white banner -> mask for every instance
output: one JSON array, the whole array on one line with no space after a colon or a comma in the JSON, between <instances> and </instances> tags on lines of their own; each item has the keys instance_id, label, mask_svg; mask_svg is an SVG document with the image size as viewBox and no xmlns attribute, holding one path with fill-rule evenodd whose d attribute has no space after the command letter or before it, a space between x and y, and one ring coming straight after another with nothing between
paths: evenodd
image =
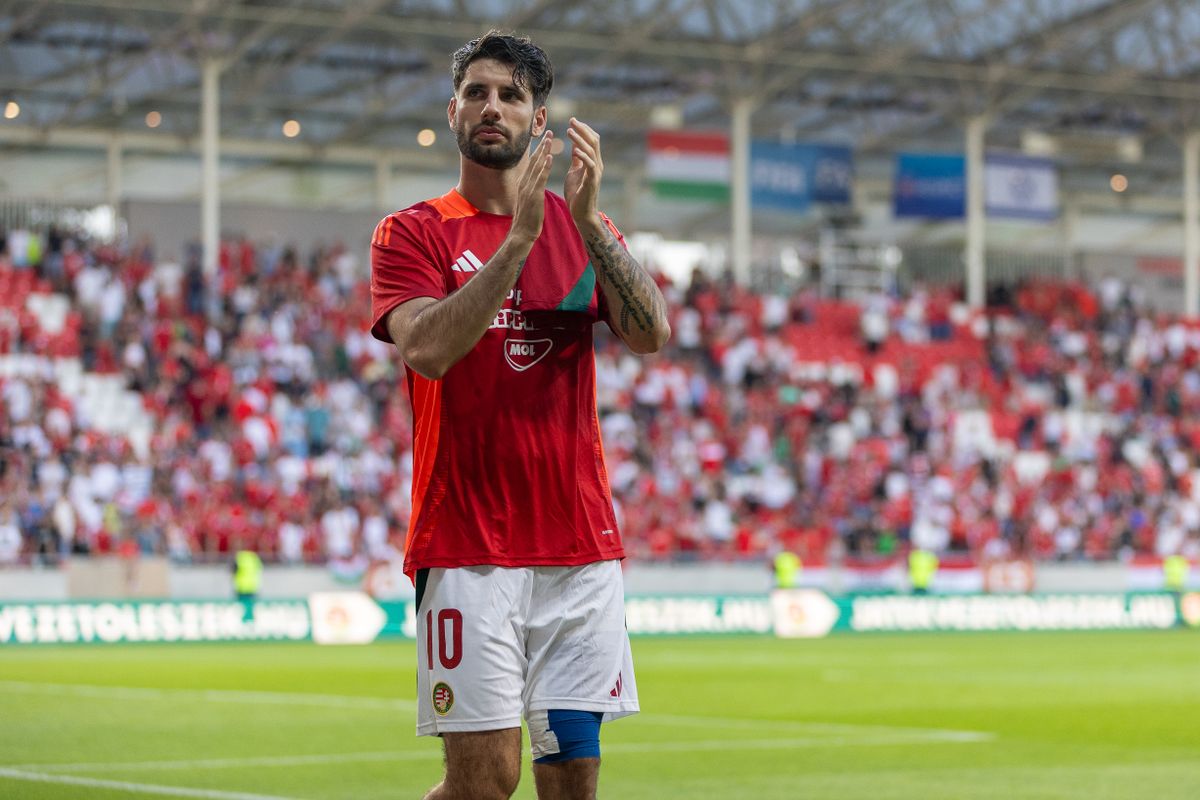
<instances>
[{"instance_id":1,"label":"white banner","mask_svg":"<svg viewBox=\"0 0 1200 800\"><path fill-rule=\"evenodd\" d=\"M823 591L810 589L800 590L777 590L772 593L771 598L775 635L782 638L818 638L828 635L839 618L839 609Z\"/></svg>"},{"instance_id":2,"label":"white banner","mask_svg":"<svg viewBox=\"0 0 1200 800\"><path fill-rule=\"evenodd\" d=\"M626 624L629 634L757 633L769 633L772 628L772 613L768 598L756 596L734 597L700 596L628 597L625 602Z\"/></svg>"},{"instance_id":3,"label":"white banner","mask_svg":"<svg viewBox=\"0 0 1200 800\"><path fill-rule=\"evenodd\" d=\"M1176 624L1177 614L1174 598L1168 595L1077 595L932 597L890 596L853 598L850 628L856 631L1014 630L1161 629L1171 628Z\"/></svg>"},{"instance_id":4,"label":"white banner","mask_svg":"<svg viewBox=\"0 0 1200 800\"><path fill-rule=\"evenodd\" d=\"M11 644L31 644L147 642L165 642L305 640L310 636L309 612L301 601L256 602L249 614L247 606L239 602L113 602L94 603L22 604L0 605L0 646Z\"/></svg>"},{"instance_id":5,"label":"white banner","mask_svg":"<svg viewBox=\"0 0 1200 800\"><path fill-rule=\"evenodd\" d=\"M372 643L383 629L387 621L387 614L367 594L360 592L322 592L310 595L309 603L312 619L312 638L317 644L328 645L367 644Z\"/></svg>"},{"instance_id":6,"label":"white banner","mask_svg":"<svg viewBox=\"0 0 1200 800\"><path fill-rule=\"evenodd\" d=\"M988 155L985 164L985 203L987 216L1049 221L1057 218L1059 207L1057 170L1052 161L1014 156Z\"/></svg>"}]
</instances>

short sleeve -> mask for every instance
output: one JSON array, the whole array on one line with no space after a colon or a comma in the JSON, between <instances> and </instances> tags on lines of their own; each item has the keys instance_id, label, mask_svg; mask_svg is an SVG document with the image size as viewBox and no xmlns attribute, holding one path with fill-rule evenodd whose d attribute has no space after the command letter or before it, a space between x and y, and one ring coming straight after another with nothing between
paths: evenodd
<instances>
[{"instance_id":1,"label":"short sleeve","mask_svg":"<svg viewBox=\"0 0 1200 800\"><path fill-rule=\"evenodd\" d=\"M431 257L431 248L426 242L417 216L402 212L387 216L378 225L372 238L370 287L372 310L371 334L376 338L391 343L391 337L387 330L386 319L389 313L404 302L419 297L443 298L447 293L443 271Z\"/></svg>"},{"instance_id":2,"label":"short sleeve","mask_svg":"<svg viewBox=\"0 0 1200 800\"><path fill-rule=\"evenodd\" d=\"M626 242L623 235L608 216L602 212L600 212L601 219L616 237L621 244L628 249Z\"/></svg>"}]
</instances>

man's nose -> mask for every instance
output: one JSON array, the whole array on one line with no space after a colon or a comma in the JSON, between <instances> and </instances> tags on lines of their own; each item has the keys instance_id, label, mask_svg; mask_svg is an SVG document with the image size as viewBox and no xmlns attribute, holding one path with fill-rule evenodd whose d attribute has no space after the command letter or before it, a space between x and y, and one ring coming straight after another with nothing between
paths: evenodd
<instances>
[{"instance_id":1,"label":"man's nose","mask_svg":"<svg viewBox=\"0 0 1200 800\"><path fill-rule=\"evenodd\" d=\"M482 110L482 116L487 119L497 119L499 116L499 97L497 92L490 92L487 97Z\"/></svg>"}]
</instances>

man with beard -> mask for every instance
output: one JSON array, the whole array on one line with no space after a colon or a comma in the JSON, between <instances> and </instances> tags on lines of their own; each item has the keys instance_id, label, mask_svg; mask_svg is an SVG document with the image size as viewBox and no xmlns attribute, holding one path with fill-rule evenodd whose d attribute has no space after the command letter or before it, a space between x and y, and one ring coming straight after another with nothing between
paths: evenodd
<instances>
[{"instance_id":1,"label":"man with beard","mask_svg":"<svg viewBox=\"0 0 1200 800\"><path fill-rule=\"evenodd\" d=\"M395 344L405 364L414 417L414 478L404 569L417 586L418 734L443 737L446 775L426 796L430 800L509 798L520 775L521 717L528 721L538 797L594 799L598 777L600 723L639 710L626 628L620 560L624 553L613 510L596 413L592 326L602 319L634 353L656 352L670 336L664 299L651 277L625 250L622 236L596 206L603 166L598 133L574 118L566 131L573 150L562 197L545 189L554 157L545 103L554 79L547 54L527 39L491 32L454 53L448 119L460 151L460 182L446 194L385 217L375 231L372 249L372 333Z\"/></svg>"}]
</instances>

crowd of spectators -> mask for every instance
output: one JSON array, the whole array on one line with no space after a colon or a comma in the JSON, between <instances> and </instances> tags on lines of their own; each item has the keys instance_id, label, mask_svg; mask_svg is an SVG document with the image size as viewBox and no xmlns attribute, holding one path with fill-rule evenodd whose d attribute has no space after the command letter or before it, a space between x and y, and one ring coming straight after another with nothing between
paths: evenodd
<instances>
[{"instance_id":1,"label":"crowd of spectators","mask_svg":"<svg viewBox=\"0 0 1200 800\"><path fill-rule=\"evenodd\" d=\"M637 559L760 558L787 547L810 563L845 556L891 557L911 545L978 558L1105 559L1144 554L1200 556L1200 330L1174 317L1151 312L1118 280L1093 285L1029 282L999 295L985 312L969 312L950 292L919 289L852 304L830 301L805 288L786 296L754 292L698 272L686 290L663 283L672 312L673 340L661 354L636 358L600 327L597 337L598 396L609 474L628 551ZM52 230L43 235L0 236L0 281L67 296L71 312L64 332L47 333L26 306L0 303L0 353L34 355L45 367L38 375L0 375L0 563L56 560L90 553L161 554L179 562L219 561L243 546L257 549L268 561L345 565L399 556L410 510L412 423L397 355L366 332L369 299L363 260L337 243L305 253L238 239L222 243L218 275L208 281L193 250L176 266L144 242L119 247L90 244L74 234ZM83 406L55 383L52 359L77 357L88 372L122 375L152 421L149 440L102 433Z\"/></svg>"}]
</instances>

